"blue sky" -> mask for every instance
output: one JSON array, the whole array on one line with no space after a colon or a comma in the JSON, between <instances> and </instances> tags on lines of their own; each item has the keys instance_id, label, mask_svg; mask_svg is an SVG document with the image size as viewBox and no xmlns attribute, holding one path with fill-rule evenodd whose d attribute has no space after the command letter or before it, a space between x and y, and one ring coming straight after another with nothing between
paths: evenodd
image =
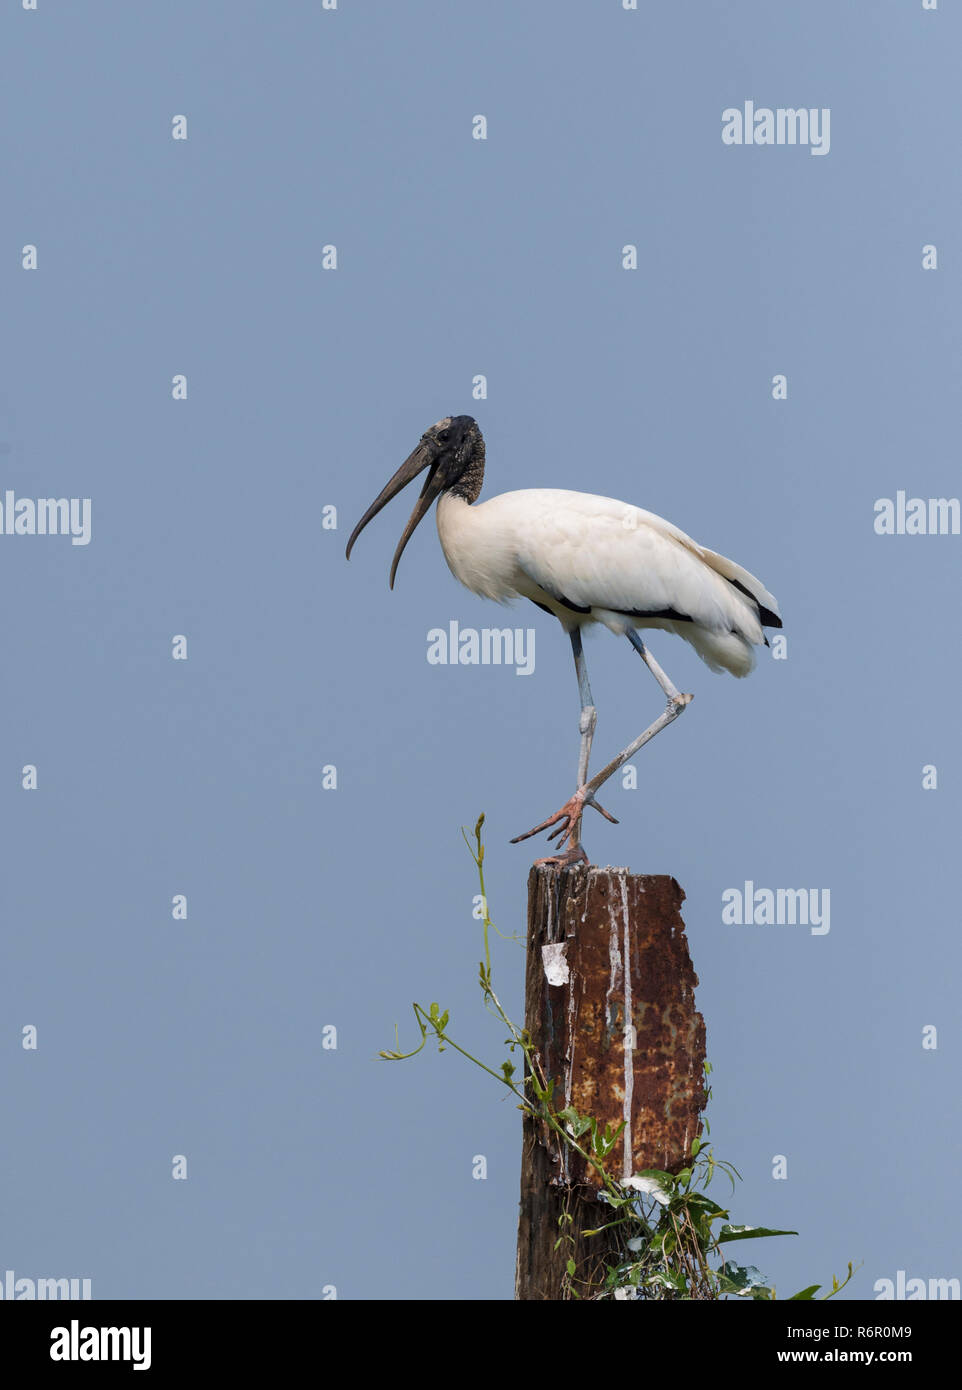
<instances>
[{"instance_id":1,"label":"blue sky","mask_svg":"<svg viewBox=\"0 0 962 1390\"><path fill-rule=\"evenodd\" d=\"M651 639L654 655L695 704L638 758L638 788L607 793L619 826L587 822L592 859L679 879L714 1073L710 1115L716 1151L744 1173L732 1214L801 1233L751 1254L785 1294L862 1262L850 1294L871 1299L878 1278L960 1276L952 1190L961 1128L947 1101L957 1077L958 586L960 537L876 535L879 498L958 496L959 364L957 14L912 3L621 7L616 1L289 3L42 3L34 13L7 6L1 22L6 106L0 496L90 498L91 540L0 534L5 619L2 1150L1 1270L92 1278L94 1297L287 1298L511 1298L520 1146L517 1110L453 1054L379 1063L414 1001L441 1000L465 1044L500 1064L503 1041L477 1000L476 881L459 829L486 812L490 910L505 933L523 932L530 845L508 844L573 791L579 705L568 643L557 622L529 607L509 614L456 586L428 521L408 545L393 594L386 579L408 499L383 512L344 562L349 530L428 425L447 413L475 414L488 441L485 495L526 486L580 487L653 510L761 577L782 603L788 654L743 681L713 674L676 638ZM585 642L599 717L595 766L657 716L662 696L626 643L602 631ZM831 932L723 923L723 894L746 882L831 891ZM429 663L427 633L450 624L535 628L535 671ZM755 106L831 109L831 151L723 144L723 110ZM495 976L506 1004L520 1010L524 952L512 941L497 944ZM923 245L938 247L938 270L922 270Z\"/></svg>"}]
</instances>

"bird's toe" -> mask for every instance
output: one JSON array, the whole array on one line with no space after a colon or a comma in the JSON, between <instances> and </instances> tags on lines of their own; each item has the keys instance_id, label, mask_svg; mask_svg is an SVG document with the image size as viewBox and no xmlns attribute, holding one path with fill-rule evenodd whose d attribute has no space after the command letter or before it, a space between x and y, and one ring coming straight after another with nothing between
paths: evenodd
<instances>
[{"instance_id":1,"label":"bird's toe","mask_svg":"<svg viewBox=\"0 0 962 1390\"><path fill-rule=\"evenodd\" d=\"M580 843L562 854L543 857L534 861L534 867L547 865L561 867L571 867L579 863L589 864L588 856Z\"/></svg>"},{"instance_id":2,"label":"bird's toe","mask_svg":"<svg viewBox=\"0 0 962 1390\"><path fill-rule=\"evenodd\" d=\"M557 839L563 844L565 840L573 840L576 833L586 799L585 788L579 788L573 796L553 815L529 831L512 839L510 843L518 843L554 826L558 827L548 836L549 840ZM602 812L608 819L613 820L606 812ZM570 844L566 855L572 851Z\"/></svg>"}]
</instances>

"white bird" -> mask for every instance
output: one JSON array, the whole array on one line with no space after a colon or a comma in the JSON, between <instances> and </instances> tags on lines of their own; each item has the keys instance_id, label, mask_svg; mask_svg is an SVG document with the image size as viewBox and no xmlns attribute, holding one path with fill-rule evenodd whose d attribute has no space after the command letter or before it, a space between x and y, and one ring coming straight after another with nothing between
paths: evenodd
<instances>
[{"instance_id":1,"label":"white bird","mask_svg":"<svg viewBox=\"0 0 962 1390\"><path fill-rule=\"evenodd\" d=\"M537 862L567 864L588 859L579 841L583 808L591 804L610 821L616 820L595 800L595 792L629 759L685 709L693 697L678 691L637 634L639 629L661 629L687 640L710 669L744 677L754 668L754 647L768 644L763 628L783 626L776 600L753 575L730 560L703 547L666 520L641 508L607 497L566 490L530 489L505 493L478 504L484 477L485 444L476 420L465 415L444 418L431 427L359 521L347 545L347 558L362 528L424 468L428 476L397 547L390 574L391 589L403 549L435 498L439 496L436 517L442 549L452 574L476 595L502 602L525 597L560 620L572 643L581 703L578 785L573 795L553 816L511 842L518 842L552 826L566 852ZM587 775L596 718L582 645L581 628L599 622L631 642L663 690L668 705L660 717L589 781Z\"/></svg>"}]
</instances>

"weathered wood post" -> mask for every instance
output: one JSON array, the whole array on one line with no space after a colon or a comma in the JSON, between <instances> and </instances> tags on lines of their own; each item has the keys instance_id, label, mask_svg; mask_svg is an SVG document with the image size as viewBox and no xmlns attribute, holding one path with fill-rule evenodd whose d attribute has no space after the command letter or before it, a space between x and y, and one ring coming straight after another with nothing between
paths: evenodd
<instances>
[{"instance_id":1,"label":"weathered wood post","mask_svg":"<svg viewBox=\"0 0 962 1390\"><path fill-rule=\"evenodd\" d=\"M651 1167L676 1172L689 1160L704 1104L705 1025L694 1004L695 976L679 911L685 895L673 877L578 865L572 868L533 866L529 878L525 1021L546 1078L555 1078L554 1109L572 1108L614 1128L626 1121L621 1140L606 1161L606 1170L617 1180ZM582 1232L603 1225L607 1208L596 1200L602 1182L590 1165L560 1144L543 1123L525 1115L516 1283L517 1300L564 1299L566 1261L574 1257L580 1276L602 1266L608 1250L604 1235L585 1237ZM572 1218L557 1249L561 1213Z\"/></svg>"}]
</instances>

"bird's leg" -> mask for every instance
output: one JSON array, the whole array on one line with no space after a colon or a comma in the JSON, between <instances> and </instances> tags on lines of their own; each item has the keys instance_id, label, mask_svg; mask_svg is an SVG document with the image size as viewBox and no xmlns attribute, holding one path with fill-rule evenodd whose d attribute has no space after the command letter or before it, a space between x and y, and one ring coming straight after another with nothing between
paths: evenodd
<instances>
[{"instance_id":1,"label":"bird's leg","mask_svg":"<svg viewBox=\"0 0 962 1390\"><path fill-rule=\"evenodd\" d=\"M616 823L615 819L589 797L583 795L586 781L592 743L597 721L597 713L593 701L584 654L580 627L575 627L569 634L572 646L581 704L579 730L581 737L578 770L577 792L556 815L526 834L515 838L511 843L516 843L562 821L562 825L548 839L561 835L561 845L567 840L569 848L563 853L536 860L537 864L571 865L578 862L589 862L581 842L581 826L584 804L592 804L608 819Z\"/></svg>"},{"instance_id":2,"label":"bird's leg","mask_svg":"<svg viewBox=\"0 0 962 1390\"><path fill-rule=\"evenodd\" d=\"M597 721L597 717L589 682L580 626L576 626L569 634L573 652L581 705L579 728L581 739L578 768L577 785L580 789L586 782L592 743ZM582 808L575 825L568 853L580 853L580 857L587 858L581 845Z\"/></svg>"},{"instance_id":3,"label":"bird's leg","mask_svg":"<svg viewBox=\"0 0 962 1390\"><path fill-rule=\"evenodd\" d=\"M635 630L629 629L626 635L633 646L642 658L666 695L668 703L665 712L624 750L585 785L586 801L626 762L658 733L675 719L693 699L693 695L679 692L645 646Z\"/></svg>"},{"instance_id":4,"label":"bird's leg","mask_svg":"<svg viewBox=\"0 0 962 1390\"><path fill-rule=\"evenodd\" d=\"M570 863L585 857L579 842L581 816L585 805L592 805L610 821L618 823L594 798L595 792L627 761L686 708L694 696L679 692L652 656L634 630L630 629L627 634L629 640L642 658L666 695L668 703L665 712L624 750L589 781L581 781L582 769L579 763L579 787L573 796L554 816L512 841L516 843L528 838L553 825L559 826L548 838L553 839L560 835L562 844L567 840L570 849L563 855L535 862ZM583 774L587 774L586 760Z\"/></svg>"},{"instance_id":5,"label":"bird's leg","mask_svg":"<svg viewBox=\"0 0 962 1390\"><path fill-rule=\"evenodd\" d=\"M588 664L584 658L584 647L581 643L581 627L575 627L568 633L571 640L571 650L574 654L574 670L578 679L578 693L581 699L581 716L578 722L578 731L581 735L581 750L578 754L578 787L583 787L588 778L588 760L591 756L591 742L595 735L595 727L598 722L598 711L591 696L591 685L588 681ZM571 865L582 862L588 863L588 856L581 844L581 818L584 806L578 805L576 822L569 836L569 848L561 855L549 855L544 859L537 859L538 865Z\"/></svg>"}]
</instances>

